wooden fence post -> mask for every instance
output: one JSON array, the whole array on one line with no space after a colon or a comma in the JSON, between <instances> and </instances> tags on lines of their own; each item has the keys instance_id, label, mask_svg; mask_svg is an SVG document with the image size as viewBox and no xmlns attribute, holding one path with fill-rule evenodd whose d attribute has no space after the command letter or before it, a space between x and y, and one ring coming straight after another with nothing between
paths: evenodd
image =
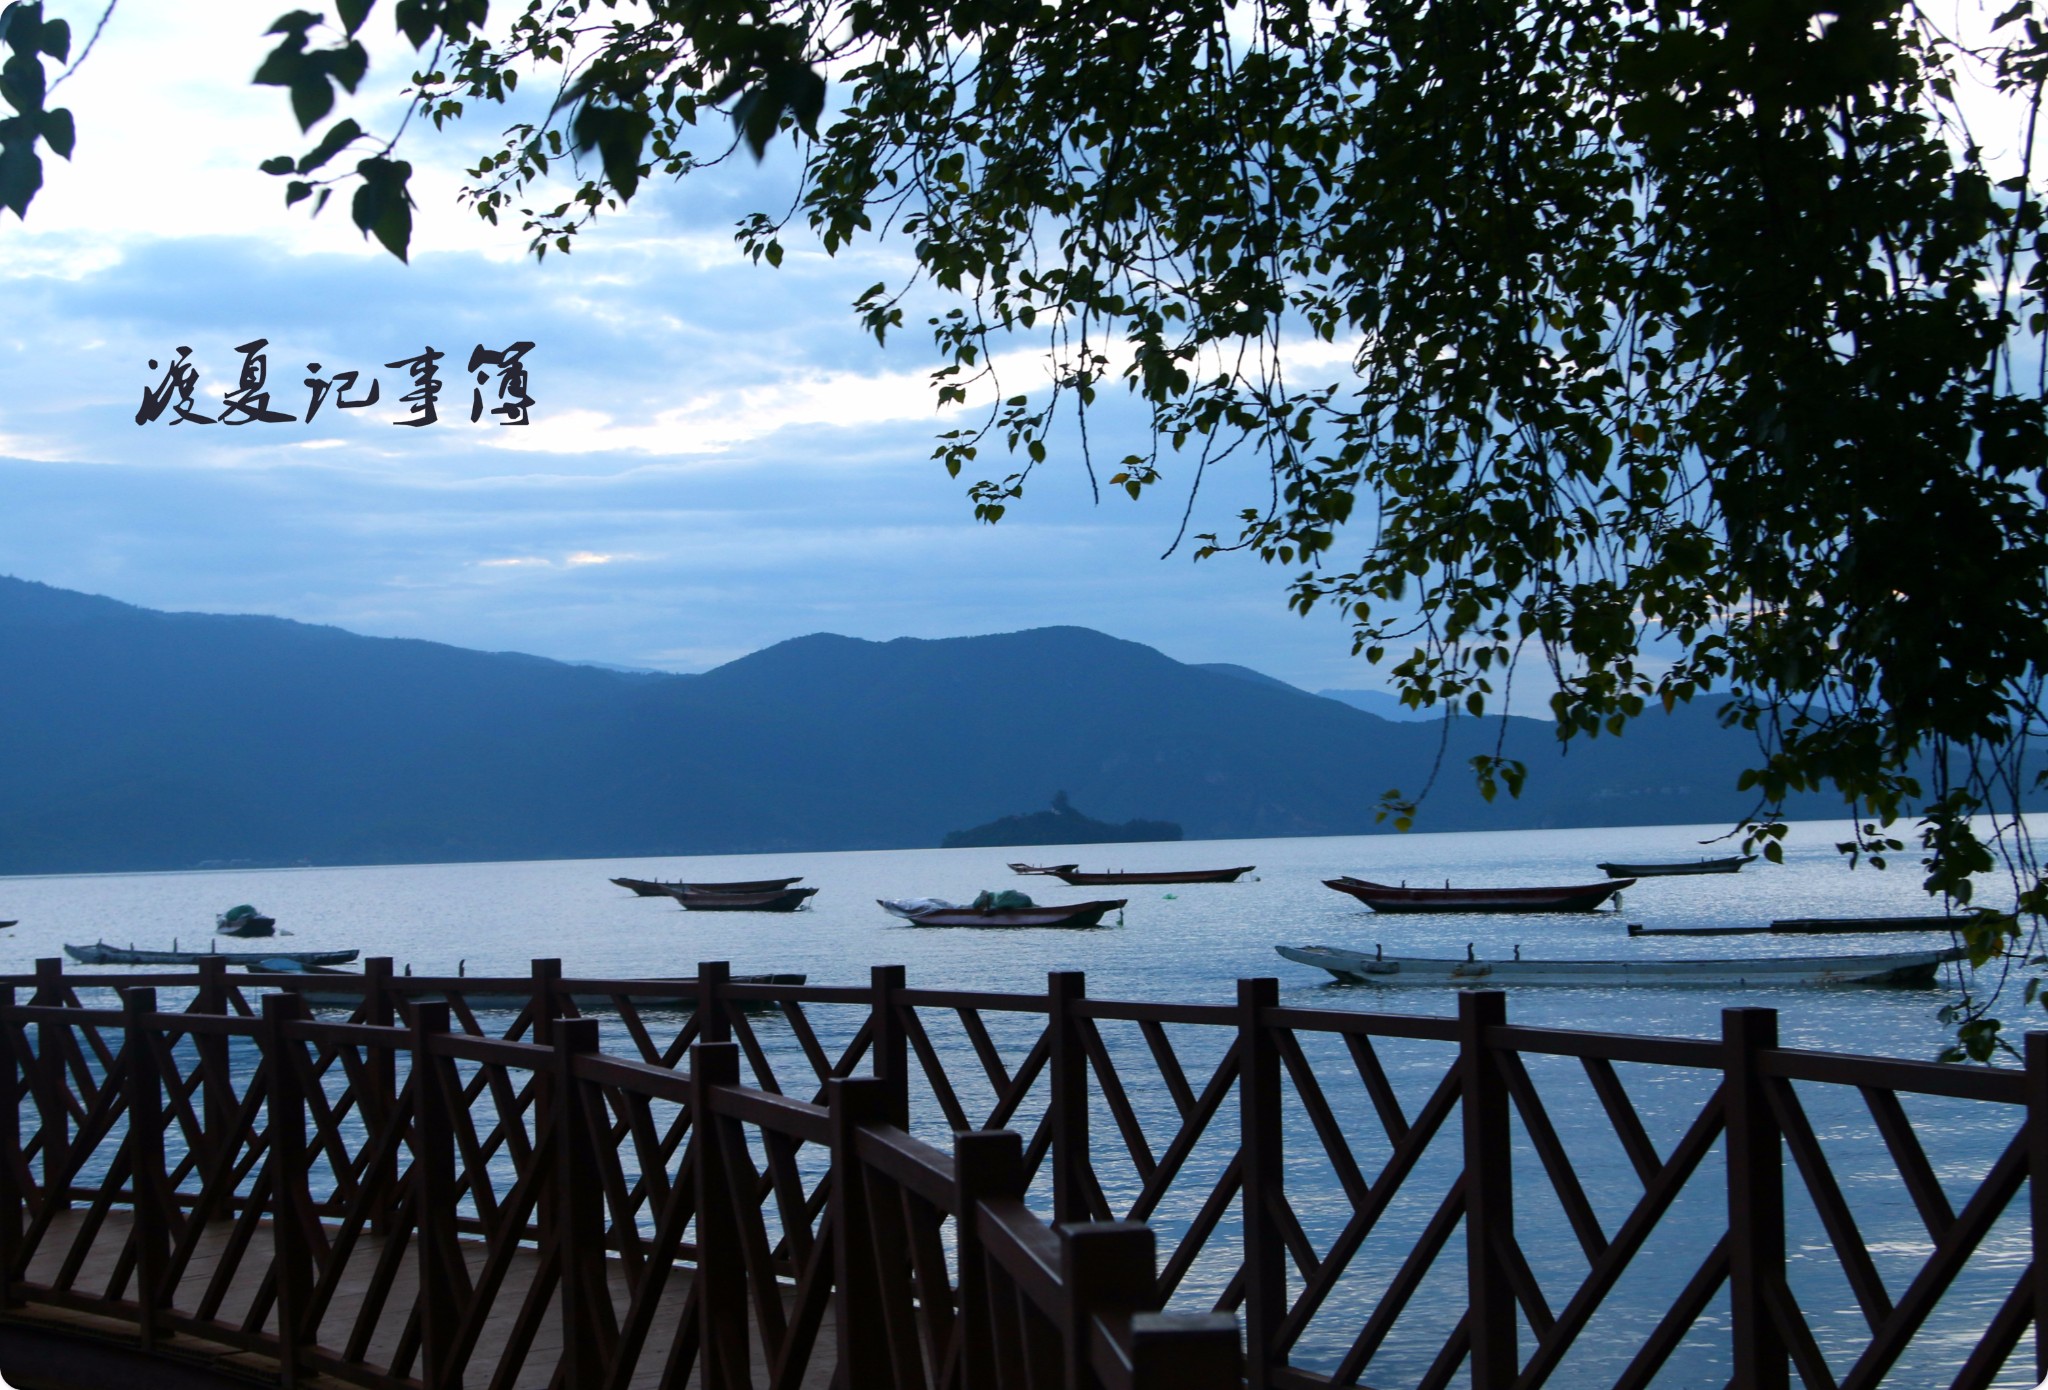
<instances>
[{"instance_id":1,"label":"wooden fence post","mask_svg":"<svg viewBox=\"0 0 2048 1390\"><path fill-rule=\"evenodd\" d=\"M559 1245L561 1253L562 1384L574 1387L601 1385L617 1340L617 1322L607 1281L604 1191L596 1128L600 1121L602 1101L593 1087L575 1076L576 1059L599 1052L599 1025L593 1018L557 1019L555 1026L555 1064L557 1069L555 1129L559 1157L554 1169Z\"/></svg>"},{"instance_id":2,"label":"wooden fence post","mask_svg":"<svg viewBox=\"0 0 2048 1390\"><path fill-rule=\"evenodd\" d=\"M457 1231L456 1145L451 1100L444 1082L441 1062L432 1051L436 1040L450 1032L450 1008L446 1002L415 1000L410 1015L410 1065L416 1150L413 1156L416 1255L421 1334L419 1377L426 1390L442 1390L459 1382L452 1362L459 1335L467 1273Z\"/></svg>"},{"instance_id":3,"label":"wooden fence post","mask_svg":"<svg viewBox=\"0 0 2048 1390\"><path fill-rule=\"evenodd\" d=\"M1761 1007L1723 1010L1730 1274L1729 1287L1735 1390L1788 1390L1789 1353L1769 1305L1785 1285L1785 1215L1782 1140L1770 1105L1759 1053L1778 1046L1777 1011Z\"/></svg>"},{"instance_id":4,"label":"wooden fence post","mask_svg":"<svg viewBox=\"0 0 2048 1390\"><path fill-rule=\"evenodd\" d=\"M1094 1322L1098 1316L1151 1311L1158 1308L1155 1235L1145 1222L1064 1223L1057 1225L1064 1316L1061 1320L1063 1390L1092 1390L1098 1381L1091 1368Z\"/></svg>"},{"instance_id":5,"label":"wooden fence post","mask_svg":"<svg viewBox=\"0 0 2048 1390\"><path fill-rule=\"evenodd\" d=\"M303 1324L313 1290L312 1252L305 1224L305 1208L311 1199L307 1187L306 1142L307 1106L298 1061L299 1044L286 1036L286 1025L305 1016L305 1004L298 994L281 992L263 996L260 1038L267 1073L266 1128L269 1147L270 1191L280 1384L288 1388L303 1384L308 1376L310 1343Z\"/></svg>"},{"instance_id":6,"label":"wooden fence post","mask_svg":"<svg viewBox=\"0 0 2048 1390\"><path fill-rule=\"evenodd\" d=\"M730 969L728 961L699 962L697 969L698 992L697 997L698 1040L704 1043L723 1044L731 1041L730 1019L725 996L725 987L729 981Z\"/></svg>"},{"instance_id":7,"label":"wooden fence post","mask_svg":"<svg viewBox=\"0 0 2048 1390\"><path fill-rule=\"evenodd\" d=\"M1279 1049L1261 1015L1278 1004L1278 979L1265 977L1237 981L1241 1179L1240 1206L1245 1257L1244 1313L1247 1384L1252 1390L1265 1390L1288 1358L1277 1346L1279 1330L1287 1313L1286 1278L1288 1255L1284 1234L1272 1204L1284 1190L1284 1133L1281 1086L1282 1067Z\"/></svg>"},{"instance_id":8,"label":"wooden fence post","mask_svg":"<svg viewBox=\"0 0 2048 1390\"><path fill-rule=\"evenodd\" d=\"M72 1145L71 1122L65 1099L68 1088L65 1060L68 1043L68 1024L47 1021L37 1024L36 1055L33 1086L36 1097L38 1127L43 1146L42 1205L61 1211L71 1207L69 1184ZM36 1006L59 1007L65 1003L62 958L38 958L35 963L36 988L30 1002Z\"/></svg>"},{"instance_id":9,"label":"wooden fence post","mask_svg":"<svg viewBox=\"0 0 2048 1390\"><path fill-rule=\"evenodd\" d=\"M1000 1390L1004 1368L998 1364L997 1332L978 1207L984 1200L1023 1199L1025 1192L1022 1137L1010 1130L955 1131L954 1148L957 1273L957 1302L962 1353L962 1390Z\"/></svg>"},{"instance_id":10,"label":"wooden fence post","mask_svg":"<svg viewBox=\"0 0 2048 1390\"><path fill-rule=\"evenodd\" d=\"M886 1086L890 1101L888 1122L907 1129L909 1112L908 1091L909 1065L908 1038L897 1012L899 1005L896 995L906 987L906 970L900 965L871 967L873 1037L872 1074Z\"/></svg>"},{"instance_id":11,"label":"wooden fence post","mask_svg":"<svg viewBox=\"0 0 2048 1390\"><path fill-rule=\"evenodd\" d=\"M533 958L531 962L531 1038L536 1045L552 1047L553 1043L553 1024L558 1012L562 966L560 958Z\"/></svg>"},{"instance_id":12,"label":"wooden fence post","mask_svg":"<svg viewBox=\"0 0 2048 1390\"><path fill-rule=\"evenodd\" d=\"M1244 1382L1244 1359L1237 1320L1227 1313L1175 1314L1143 1312L1132 1314L1130 1332L1131 1390L1237 1390Z\"/></svg>"},{"instance_id":13,"label":"wooden fence post","mask_svg":"<svg viewBox=\"0 0 2048 1390\"><path fill-rule=\"evenodd\" d=\"M231 1132L239 1108L231 1087L230 1040L225 1034L198 1034L192 1036L201 1076L204 1156L213 1162L224 1162L237 1144L240 1137ZM225 1018L231 1014L225 959L202 957L197 966L200 980L192 1011L197 1014Z\"/></svg>"},{"instance_id":14,"label":"wooden fence post","mask_svg":"<svg viewBox=\"0 0 2048 1390\"><path fill-rule=\"evenodd\" d=\"M1055 972L1048 973L1049 1093L1048 1116L1053 1184L1053 1221L1058 1222L1085 1222L1094 1214L1088 1199L1087 1182L1090 1162L1088 1060L1079 1020L1072 1015L1072 1004L1086 995L1084 972Z\"/></svg>"},{"instance_id":15,"label":"wooden fence post","mask_svg":"<svg viewBox=\"0 0 2048 1390\"><path fill-rule=\"evenodd\" d=\"M397 1049L378 1047L370 1049L366 1062L367 1084L362 1090L361 1109L371 1136L390 1125L397 1108ZM369 1194L367 1210L371 1232L388 1237L393 1231L397 1206L397 1151L395 1145L389 1157L372 1171L365 1172L363 1180ZM372 1026L390 1027L396 1024L397 1013L392 981L394 974L392 957L370 957L365 962L364 1022Z\"/></svg>"},{"instance_id":16,"label":"wooden fence post","mask_svg":"<svg viewBox=\"0 0 2048 1390\"><path fill-rule=\"evenodd\" d=\"M1464 1163L1464 1188L1472 1390L1507 1390L1519 1371L1518 1315L1506 1252L1514 1236L1510 1093L1485 1035L1487 1029L1506 1023L1506 995L1499 991L1468 991L1459 996L1458 1030Z\"/></svg>"},{"instance_id":17,"label":"wooden fence post","mask_svg":"<svg viewBox=\"0 0 2048 1390\"><path fill-rule=\"evenodd\" d=\"M130 987L121 989L124 1035L124 1100L128 1114L129 1181L134 1200L132 1210L136 1289L142 1348L154 1351L163 1333L164 1287L171 1246L170 1214L166 1207L162 1081L150 1019L158 1005L154 987Z\"/></svg>"},{"instance_id":18,"label":"wooden fence post","mask_svg":"<svg viewBox=\"0 0 2048 1390\"><path fill-rule=\"evenodd\" d=\"M2032 1289L2035 1354L2035 1377L2048 1379L2048 1032L2030 1031L2025 1035L2024 1058L2027 1080L2028 1111L2027 1118L2030 1216L2033 1265Z\"/></svg>"},{"instance_id":19,"label":"wooden fence post","mask_svg":"<svg viewBox=\"0 0 2048 1390\"><path fill-rule=\"evenodd\" d=\"M739 1046L730 1042L699 1042L691 1047L691 1114L695 1151L697 1262L695 1276L699 1317L700 1383L707 1390L744 1390L750 1384L745 1255L735 1208L734 1182L725 1162L721 1119L716 1112L715 1087L739 1085Z\"/></svg>"},{"instance_id":20,"label":"wooden fence post","mask_svg":"<svg viewBox=\"0 0 2048 1390\"><path fill-rule=\"evenodd\" d=\"M0 1307L19 1306L14 1285L20 1277L24 1238L25 1195L22 1180L26 1167L17 1167L21 1152L20 1107L24 1091L22 1070L27 1059L17 1047L18 1027L9 1016L16 1004L14 986L0 984Z\"/></svg>"},{"instance_id":21,"label":"wooden fence post","mask_svg":"<svg viewBox=\"0 0 2048 1390\"><path fill-rule=\"evenodd\" d=\"M835 1317L839 1374L845 1384L853 1387L890 1386L893 1369L884 1304L880 1293L874 1224L856 1141L861 1127L887 1123L893 1102L883 1079L833 1078L826 1083L831 1132L832 1165L826 1219L833 1239Z\"/></svg>"}]
</instances>

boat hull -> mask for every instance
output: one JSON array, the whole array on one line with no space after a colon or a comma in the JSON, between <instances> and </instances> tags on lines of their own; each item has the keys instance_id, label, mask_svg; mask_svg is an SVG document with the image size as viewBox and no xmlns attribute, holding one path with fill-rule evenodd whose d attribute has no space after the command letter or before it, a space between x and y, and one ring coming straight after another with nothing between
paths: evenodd
<instances>
[{"instance_id":1,"label":"boat hull","mask_svg":"<svg viewBox=\"0 0 2048 1390\"><path fill-rule=\"evenodd\" d=\"M1921 987L1932 985L1941 966L1966 956L1956 949L1874 955L1763 958L1746 960L1466 960L1384 957L1327 946L1279 947L1275 949L1286 959L1320 968L1347 983L1442 986L1507 985L1710 987L1728 988L1779 985L1851 985Z\"/></svg>"},{"instance_id":2,"label":"boat hull","mask_svg":"<svg viewBox=\"0 0 2048 1390\"><path fill-rule=\"evenodd\" d=\"M671 896L687 911L742 911L793 912L819 890L814 887L801 887L769 892L715 892L699 890L673 892Z\"/></svg>"},{"instance_id":3,"label":"boat hull","mask_svg":"<svg viewBox=\"0 0 2048 1390\"><path fill-rule=\"evenodd\" d=\"M740 881L720 883L705 883L685 881L650 881L627 878L611 878L611 882L634 892L637 896L651 897L673 896L679 892L759 893L778 892L800 882L803 875L779 879Z\"/></svg>"},{"instance_id":4,"label":"boat hull","mask_svg":"<svg viewBox=\"0 0 2048 1390\"><path fill-rule=\"evenodd\" d=\"M1233 882L1256 866L1242 866L1228 869L1149 872L1083 872L1070 867L1046 870L1071 886L1156 885L1215 883Z\"/></svg>"},{"instance_id":5,"label":"boat hull","mask_svg":"<svg viewBox=\"0 0 2048 1390\"><path fill-rule=\"evenodd\" d=\"M1324 881L1326 886L1355 897L1380 913L1564 913L1596 911L1609 897L1634 883L1626 878L1598 884L1517 888L1407 888L1346 877Z\"/></svg>"},{"instance_id":6,"label":"boat hull","mask_svg":"<svg viewBox=\"0 0 2048 1390\"><path fill-rule=\"evenodd\" d=\"M1779 919L1766 926L1650 928L1639 924L1628 924L1628 934L1632 937L1665 936L1720 936L1866 934L1935 931L1956 932L1970 919L1944 916L1915 917L1816 919Z\"/></svg>"},{"instance_id":7,"label":"boat hull","mask_svg":"<svg viewBox=\"0 0 2048 1390\"><path fill-rule=\"evenodd\" d=\"M207 960L222 960L234 965L277 959L289 959L302 965L319 966L339 966L355 961L360 953L355 949L315 952L239 951L154 951L112 946L102 942L84 946L67 944L63 949L73 960L90 965L194 965Z\"/></svg>"},{"instance_id":8,"label":"boat hull","mask_svg":"<svg viewBox=\"0 0 2048 1390\"><path fill-rule=\"evenodd\" d=\"M237 919L232 922L223 922L215 928L218 935L240 939L266 938L275 934L275 918L259 915Z\"/></svg>"},{"instance_id":9,"label":"boat hull","mask_svg":"<svg viewBox=\"0 0 2048 1390\"><path fill-rule=\"evenodd\" d=\"M1750 855L1681 863L1643 864L1600 863L1595 866L1614 879L1738 873L1745 864L1753 861L1756 856Z\"/></svg>"},{"instance_id":10,"label":"boat hull","mask_svg":"<svg viewBox=\"0 0 2048 1390\"><path fill-rule=\"evenodd\" d=\"M877 903L919 927L1011 928L1095 928L1108 912L1123 909L1128 900L1107 900L1065 905L1040 905L1029 908L978 910L968 907L943 909L914 913L901 912L881 899Z\"/></svg>"},{"instance_id":11,"label":"boat hull","mask_svg":"<svg viewBox=\"0 0 2048 1390\"><path fill-rule=\"evenodd\" d=\"M1036 866L1013 862L1008 865L1016 873L1022 875L1053 875L1078 868L1073 864L1050 866Z\"/></svg>"}]
</instances>

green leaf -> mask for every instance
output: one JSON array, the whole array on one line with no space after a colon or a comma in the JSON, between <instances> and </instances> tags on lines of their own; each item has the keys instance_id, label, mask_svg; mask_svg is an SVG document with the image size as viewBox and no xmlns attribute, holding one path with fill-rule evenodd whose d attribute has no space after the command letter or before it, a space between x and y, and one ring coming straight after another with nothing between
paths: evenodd
<instances>
[{"instance_id":1,"label":"green leaf","mask_svg":"<svg viewBox=\"0 0 2048 1390\"><path fill-rule=\"evenodd\" d=\"M375 0L335 0L336 15L341 21L347 34L353 36L361 27L374 7Z\"/></svg>"},{"instance_id":2,"label":"green leaf","mask_svg":"<svg viewBox=\"0 0 2048 1390\"><path fill-rule=\"evenodd\" d=\"M288 175L296 172L296 161L290 155L281 155L264 160L259 166L260 170L268 175L279 176Z\"/></svg>"},{"instance_id":3,"label":"green leaf","mask_svg":"<svg viewBox=\"0 0 2048 1390\"><path fill-rule=\"evenodd\" d=\"M412 166L405 162L376 157L360 161L356 169L363 180L352 200L351 216L354 223L367 236L374 236L385 248L402 261L406 261L412 227L411 210L413 204L407 185Z\"/></svg>"},{"instance_id":4,"label":"green leaf","mask_svg":"<svg viewBox=\"0 0 2048 1390\"><path fill-rule=\"evenodd\" d=\"M347 145L360 138L363 133L356 120L345 118L331 125L314 148L296 162L295 171L303 175L322 166Z\"/></svg>"},{"instance_id":5,"label":"green leaf","mask_svg":"<svg viewBox=\"0 0 2048 1390\"><path fill-rule=\"evenodd\" d=\"M75 127L73 115L69 109L59 108L43 111L40 123L41 134L54 153L69 160L75 146Z\"/></svg>"},{"instance_id":6,"label":"green leaf","mask_svg":"<svg viewBox=\"0 0 2048 1390\"><path fill-rule=\"evenodd\" d=\"M306 182L298 180L294 180L288 184L285 201L286 208L290 207L310 196L313 191L312 185Z\"/></svg>"},{"instance_id":7,"label":"green leaf","mask_svg":"<svg viewBox=\"0 0 2048 1390\"><path fill-rule=\"evenodd\" d=\"M64 19L55 19L43 23L37 43L40 50L61 64L67 60L70 46L70 27Z\"/></svg>"}]
</instances>

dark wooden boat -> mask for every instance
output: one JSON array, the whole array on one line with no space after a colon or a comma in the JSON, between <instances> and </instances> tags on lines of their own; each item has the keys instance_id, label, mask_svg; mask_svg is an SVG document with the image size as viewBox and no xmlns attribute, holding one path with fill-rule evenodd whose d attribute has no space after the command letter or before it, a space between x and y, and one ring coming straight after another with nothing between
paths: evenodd
<instances>
[{"instance_id":1,"label":"dark wooden boat","mask_svg":"<svg viewBox=\"0 0 2048 1390\"><path fill-rule=\"evenodd\" d=\"M1671 960L1491 960L1393 957L1319 945L1275 948L1286 959L1328 970L1340 982L1382 985L1516 985L1706 987L1720 988L1789 985L1874 985L1923 988L1934 984L1941 966L1967 958L1960 949L1857 956Z\"/></svg>"},{"instance_id":2,"label":"dark wooden boat","mask_svg":"<svg viewBox=\"0 0 2048 1390\"><path fill-rule=\"evenodd\" d=\"M1386 913L1495 913L1584 912L1596 910L1607 898L1634 882L1627 879L1587 885L1499 888L1417 888L1391 886L1346 876L1324 881L1327 887L1355 896L1376 911Z\"/></svg>"},{"instance_id":3,"label":"dark wooden boat","mask_svg":"<svg viewBox=\"0 0 2048 1390\"><path fill-rule=\"evenodd\" d=\"M1857 934L1932 931L1958 932L1969 921L1967 917L1928 915L1867 918L1822 918L1778 919L1765 926L1647 928L1640 924L1628 924L1629 936L1700 936Z\"/></svg>"},{"instance_id":4,"label":"dark wooden boat","mask_svg":"<svg viewBox=\"0 0 2048 1390\"><path fill-rule=\"evenodd\" d=\"M264 951L219 951L143 950L97 942L90 945L64 945L64 951L74 960L86 965L192 965L215 958L233 964L247 965L267 960L288 960L307 967L322 967L344 965L358 959L359 950L343 950L303 952Z\"/></svg>"},{"instance_id":5,"label":"dark wooden boat","mask_svg":"<svg viewBox=\"0 0 2048 1390\"><path fill-rule=\"evenodd\" d=\"M1016 873L1022 875L1055 875L1078 868L1074 863L1054 866L1035 866L1012 861L1008 866Z\"/></svg>"},{"instance_id":6,"label":"dark wooden boat","mask_svg":"<svg viewBox=\"0 0 2048 1390\"><path fill-rule=\"evenodd\" d=\"M1169 871L1122 871L1082 872L1071 866L1061 866L1046 871L1072 886L1141 885L1219 883L1233 882L1256 866L1243 866L1225 869Z\"/></svg>"},{"instance_id":7,"label":"dark wooden boat","mask_svg":"<svg viewBox=\"0 0 2048 1390\"><path fill-rule=\"evenodd\" d=\"M882 907L921 927L1020 928L1090 928L1099 926L1103 915L1126 906L1127 900L1106 900L1064 905L1042 904L1020 908L977 909L970 906L943 908L920 912L906 912L884 900L877 900Z\"/></svg>"},{"instance_id":8,"label":"dark wooden boat","mask_svg":"<svg viewBox=\"0 0 2048 1390\"><path fill-rule=\"evenodd\" d=\"M614 884L632 890L636 895L644 897L672 896L679 891L742 893L776 892L800 882L803 875L786 878L715 883L684 881L648 881L622 877L610 879Z\"/></svg>"},{"instance_id":9,"label":"dark wooden boat","mask_svg":"<svg viewBox=\"0 0 2048 1390\"><path fill-rule=\"evenodd\" d=\"M670 895L687 911L752 911L785 912L794 911L819 890L814 887L786 887L773 891L732 892L714 891L697 886L686 889L673 890Z\"/></svg>"},{"instance_id":10,"label":"dark wooden boat","mask_svg":"<svg viewBox=\"0 0 2048 1390\"><path fill-rule=\"evenodd\" d=\"M1633 878L1737 873L1746 864L1756 859L1755 855L1738 855L1720 858L1676 863L1627 864L1604 862L1595 865L1611 878Z\"/></svg>"}]
</instances>

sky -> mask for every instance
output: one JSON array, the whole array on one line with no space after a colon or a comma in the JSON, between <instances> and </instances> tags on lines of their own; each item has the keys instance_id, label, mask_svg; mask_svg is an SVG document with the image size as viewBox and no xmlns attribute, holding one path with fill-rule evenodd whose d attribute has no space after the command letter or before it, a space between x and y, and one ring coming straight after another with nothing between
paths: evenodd
<instances>
[{"instance_id":1,"label":"sky","mask_svg":"<svg viewBox=\"0 0 2048 1390\"><path fill-rule=\"evenodd\" d=\"M934 638L1075 623L1148 644L1184 662L1239 662L1308 688L1383 688L1334 615L1289 613L1283 571L1237 555L1196 563L1185 545L1169 557L1186 497L1170 486L1138 503L1107 489L1097 502L1077 454L1056 452L999 526L985 526L930 452L962 412L934 407L931 342L914 329L879 347L860 330L849 304L870 283L905 278L906 253L871 241L831 259L797 235L780 270L746 262L731 235L744 212L787 204L797 160L791 146L674 184L651 182L626 213L604 217L572 256L533 261L515 224L493 230L455 202L462 171L508 119L489 110L449 134L416 128L399 153L416 166L414 256L404 266L357 233L339 199L318 218L282 206L282 182L256 171L263 157L306 149L282 90L250 86L280 0L122 0L92 54L50 97L77 115L77 148L70 164L45 154L45 184L24 222L0 215L0 572L161 609L275 614L368 634L690 672L808 632ZM379 378L379 404L276 425L135 424L137 406L181 345L199 372L199 410L213 415L255 338L264 338L273 408L304 417L309 363ZM527 339L531 425L471 423L466 355ZM361 98L340 108L380 133L396 125L400 79L414 64L382 3L366 28L374 61ZM1209 474L1188 530L1226 532L1266 484L1256 467ZM441 420L403 428L404 369L385 367L432 347L446 354ZM1141 420L1113 403L1090 423L1098 459L1142 447ZM46 14L71 21L75 56L104 7L96 0L46 0ZM1006 389L1042 386L1045 371L1028 353L1011 363Z\"/></svg>"}]
</instances>

